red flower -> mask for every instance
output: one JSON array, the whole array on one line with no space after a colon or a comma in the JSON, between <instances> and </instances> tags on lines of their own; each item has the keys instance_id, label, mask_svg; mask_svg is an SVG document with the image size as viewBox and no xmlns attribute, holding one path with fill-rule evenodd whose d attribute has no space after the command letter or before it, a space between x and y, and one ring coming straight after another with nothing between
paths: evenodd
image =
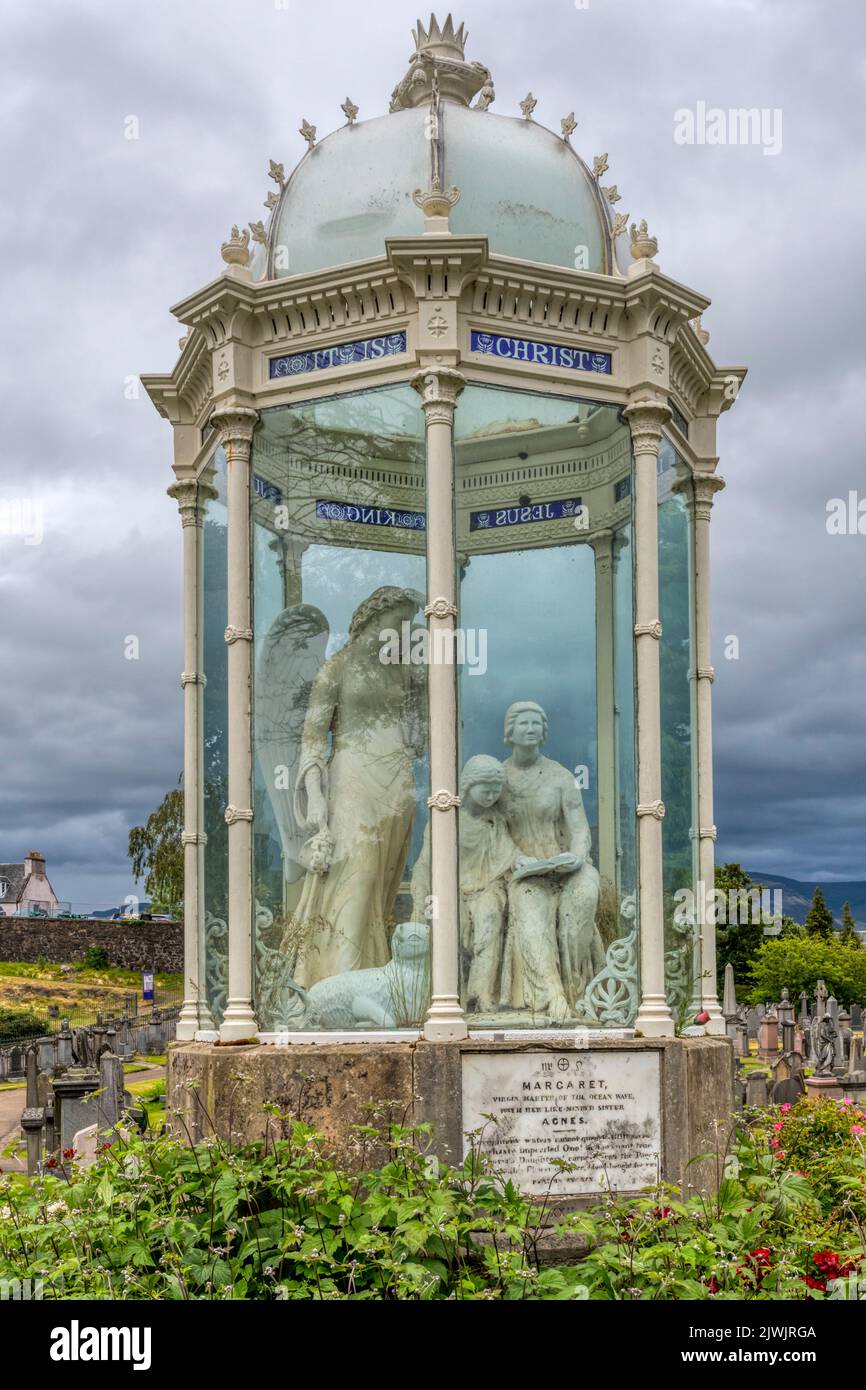
<instances>
[{"instance_id":1,"label":"red flower","mask_svg":"<svg viewBox=\"0 0 866 1390\"><path fill-rule=\"evenodd\" d=\"M714 1275L709 1279L708 1291L711 1296L715 1294L719 1291L719 1286Z\"/></svg>"},{"instance_id":2,"label":"red flower","mask_svg":"<svg viewBox=\"0 0 866 1390\"><path fill-rule=\"evenodd\" d=\"M803 1277L808 1287L824 1292L826 1292L826 1280L809 1275L808 1275Z\"/></svg>"},{"instance_id":3,"label":"red flower","mask_svg":"<svg viewBox=\"0 0 866 1390\"><path fill-rule=\"evenodd\" d=\"M62 1155L65 1160L70 1160L74 1159L77 1150L73 1147L69 1147L62 1151Z\"/></svg>"},{"instance_id":4,"label":"red flower","mask_svg":"<svg viewBox=\"0 0 866 1390\"><path fill-rule=\"evenodd\" d=\"M655 1208L654 1213L655 1217L659 1220L665 1220L673 1215L672 1208L665 1206Z\"/></svg>"},{"instance_id":5,"label":"red flower","mask_svg":"<svg viewBox=\"0 0 866 1390\"><path fill-rule=\"evenodd\" d=\"M769 1268L771 1264L771 1253L769 1249L765 1248L758 1248L752 1251L749 1258L753 1260L756 1265Z\"/></svg>"},{"instance_id":6,"label":"red flower","mask_svg":"<svg viewBox=\"0 0 866 1390\"><path fill-rule=\"evenodd\" d=\"M53 1157L46 1160L45 1167L51 1169L58 1167L58 1162L56 1158Z\"/></svg>"}]
</instances>

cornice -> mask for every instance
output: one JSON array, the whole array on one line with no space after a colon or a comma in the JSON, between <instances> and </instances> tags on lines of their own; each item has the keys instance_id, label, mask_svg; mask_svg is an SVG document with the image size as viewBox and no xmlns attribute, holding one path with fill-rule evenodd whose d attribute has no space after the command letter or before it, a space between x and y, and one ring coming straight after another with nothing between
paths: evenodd
<instances>
[{"instance_id":1,"label":"cornice","mask_svg":"<svg viewBox=\"0 0 866 1390\"><path fill-rule=\"evenodd\" d=\"M464 318L471 315L474 327L484 323L566 342L574 333L599 344L625 345L647 335L670 345L670 385L689 416L717 415L730 406L746 370L717 368L690 322L708 306L707 298L662 274L656 267L633 279L491 255L486 237L428 236L388 239L384 256L306 275L256 281L225 274L175 305L172 312L189 330L173 372L141 377L157 409L174 424L200 424L213 393L212 352L233 342L246 351L324 347L343 340L405 328L421 303L433 299L451 302ZM345 377L329 375L329 385L339 387ZM345 380L364 375L348 368ZM416 347L410 333L410 355Z\"/></svg>"}]
</instances>

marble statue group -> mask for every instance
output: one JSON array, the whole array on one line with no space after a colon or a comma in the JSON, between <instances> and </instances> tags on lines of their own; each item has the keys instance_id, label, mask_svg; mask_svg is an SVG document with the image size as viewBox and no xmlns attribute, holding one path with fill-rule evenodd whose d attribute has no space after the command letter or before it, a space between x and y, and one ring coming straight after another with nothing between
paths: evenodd
<instances>
[{"instance_id":1,"label":"marble statue group","mask_svg":"<svg viewBox=\"0 0 866 1390\"><path fill-rule=\"evenodd\" d=\"M428 932L400 927L389 932L409 859L417 804L415 764L427 745L424 669L410 663L383 663L377 659L381 629L397 629L416 614L424 599L416 591L384 585L359 604L352 618L347 643L320 664L310 651L323 652L327 624L318 610L302 604L278 617L263 645L257 683L258 756L263 773L277 754L291 769L291 785L281 791L267 780L286 865L294 865L301 889L279 948L267 951L271 1012L279 1027L310 1027L311 993L322 994L324 983L357 971L350 989L328 986L345 1018L380 1026L421 1022L429 986ZM549 719L539 703L522 699L504 711L505 759L475 753L462 767L459 788L460 927L464 1001L470 1017L528 1015L540 1022L562 1023L579 1017L586 988L606 963L597 921L599 875L590 858L591 833L574 774L543 754ZM436 922L430 896L430 833L428 824L411 877L412 920L420 929ZM399 977L402 999L382 1003L383 979Z\"/></svg>"}]
</instances>

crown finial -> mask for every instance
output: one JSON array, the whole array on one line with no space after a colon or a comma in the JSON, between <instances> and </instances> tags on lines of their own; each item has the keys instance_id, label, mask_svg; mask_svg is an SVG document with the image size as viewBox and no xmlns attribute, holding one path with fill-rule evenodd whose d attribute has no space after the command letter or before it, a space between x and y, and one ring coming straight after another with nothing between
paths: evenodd
<instances>
[{"instance_id":1,"label":"crown finial","mask_svg":"<svg viewBox=\"0 0 866 1390\"><path fill-rule=\"evenodd\" d=\"M249 248L250 232L246 229L241 233L237 225L233 225L230 238L222 244L221 251L223 260L230 265L247 266L249 261Z\"/></svg>"},{"instance_id":2,"label":"crown finial","mask_svg":"<svg viewBox=\"0 0 866 1390\"><path fill-rule=\"evenodd\" d=\"M435 15L431 13L428 29L425 29L420 19L416 21L416 25L413 34L418 55L426 54L436 58L464 61L466 41L469 37L462 22L455 32L452 14L448 14L445 23L441 28Z\"/></svg>"},{"instance_id":3,"label":"crown finial","mask_svg":"<svg viewBox=\"0 0 866 1390\"><path fill-rule=\"evenodd\" d=\"M409 59L409 70L392 92L390 107L392 112L415 108L427 104L438 82L438 97L468 106L483 88L484 99L478 105L483 111L493 98L493 82L489 70L480 62L468 62L465 58L465 47L468 35L462 22L456 29L450 12L443 25L432 13L427 27L418 19L412 32L415 48Z\"/></svg>"}]
</instances>

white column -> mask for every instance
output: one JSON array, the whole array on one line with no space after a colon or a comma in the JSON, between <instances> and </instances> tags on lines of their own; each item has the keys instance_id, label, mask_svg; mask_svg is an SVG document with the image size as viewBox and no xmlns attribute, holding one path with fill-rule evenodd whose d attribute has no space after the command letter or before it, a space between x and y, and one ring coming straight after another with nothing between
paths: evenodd
<instances>
[{"instance_id":1,"label":"white column","mask_svg":"<svg viewBox=\"0 0 866 1390\"><path fill-rule=\"evenodd\" d=\"M202 747L201 738L203 675L200 621L200 580L204 502L215 491L206 484L189 479L174 483L167 491L178 503L183 531L184 659L181 683L184 694L184 829L182 835L184 851L184 998L177 1025L177 1039L193 1040L197 1031L214 1028L207 1001L205 962L203 952L204 903L203 899L202 850L205 840L202 812Z\"/></svg>"},{"instance_id":2,"label":"white column","mask_svg":"<svg viewBox=\"0 0 866 1390\"><path fill-rule=\"evenodd\" d=\"M227 624L228 798L225 819L228 826L228 985L226 1009L220 1032L221 1041L255 1037L257 1026L252 1003L252 930L253 908L252 862L252 758L251 679L252 653L250 547L251 443L258 413L245 407L234 407L215 413L212 419L227 455Z\"/></svg>"},{"instance_id":3,"label":"white column","mask_svg":"<svg viewBox=\"0 0 866 1390\"><path fill-rule=\"evenodd\" d=\"M674 1023L665 995L665 950L662 859L662 821L665 811L661 796L660 673L659 647L662 631L659 615L657 484L657 460L662 426L670 412L661 399L644 396L633 401L624 411L631 430L634 459L635 607L638 794L638 839L641 999L635 1026L643 1036L673 1036Z\"/></svg>"},{"instance_id":4,"label":"white column","mask_svg":"<svg viewBox=\"0 0 866 1390\"><path fill-rule=\"evenodd\" d=\"M595 556L596 693L597 730L598 868L603 885L606 881L615 889L617 884L616 835L616 815L617 793L615 754L615 702L613 604L613 530L606 529L589 537Z\"/></svg>"},{"instance_id":5,"label":"white column","mask_svg":"<svg viewBox=\"0 0 866 1390\"><path fill-rule=\"evenodd\" d=\"M716 838L713 801L712 725L711 691L714 673L711 661L710 604L710 544L709 527L714 494L724 487L724 480L714 475L694 475L693 482L695 593L695 663L697 736L697 819L699 886L703 885L704 909L701 913L701 1008L710 1016L706 1028L708 1033L725 1035L725 1021L719 1004L716 963L716 938L714 912L706 907L714 888L714 849Z\"/></svg>"},{"instance_id":6,"label":"white column","mask_svg":"<svg viewBox=\"0 0 866 1390\"><path fill-rule=\"evenodd\" d=\"M423 1034L430 1040L458 1040L469 1035L459 996L459 923L457 811L458 805L456 666L433 659L428 666L429 734L431 794L428 800L430 821L432 920L431 1003ZM450 367L430 367L418 372L411 382L421 397L426 423L427 513L427 568L429 651L454 651L452 635L457 614L455 573L453 421L457 398L465 383L462 375ZM451 645L437 645L438 632L443 631Z\"/></svg>"}]
</instances>

